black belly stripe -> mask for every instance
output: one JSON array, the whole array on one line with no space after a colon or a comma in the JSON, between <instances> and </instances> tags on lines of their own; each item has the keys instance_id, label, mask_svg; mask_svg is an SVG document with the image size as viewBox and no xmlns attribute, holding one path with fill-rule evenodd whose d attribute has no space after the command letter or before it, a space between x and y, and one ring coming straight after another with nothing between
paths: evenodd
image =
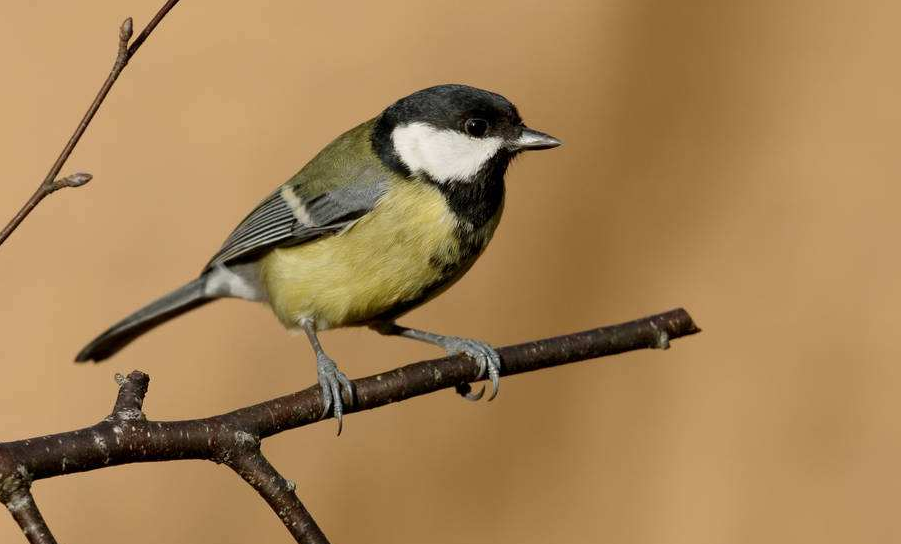
<instances>
[{"instance_id":1,"label":"black belly stripe","mask_svg":"<svg viewBox=\"0 0 901 544\"><path fill-rule=\"evenodd\" d=\"M505 190L504 175L513 155L503 150L490 160L469 180L440 183L422 173L412 174L396 155L387 128L379 123L374 131L372 142L374 150L386 165L411 183L429 183L438 189L447 200L448 206L459 221L454 233L457 239L457 251L452 254L434 254L429 259L429 265L439 272L439 278L425 287L415 296L403 301L399 301L389 310L366 321L370 323L393 320L441 293L466 273L484 249L492 235L503 206Z\"/></svg>"}]
</instances>

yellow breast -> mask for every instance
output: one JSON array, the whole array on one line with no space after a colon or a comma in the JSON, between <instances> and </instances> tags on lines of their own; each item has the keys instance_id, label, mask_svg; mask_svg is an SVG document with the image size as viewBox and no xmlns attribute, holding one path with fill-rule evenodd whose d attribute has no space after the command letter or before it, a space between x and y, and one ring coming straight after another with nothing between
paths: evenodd
<instances>
[{"instance_id":1,"label":"yellow breast","mask_svg":"<svg viewBox=\"0 0 901 544\"><path fill-rule=\"evenodd\" d=\"M343 232L295 247L275 249L261 260L261 278L267 291L272 308L286 327L295 328L302 318L313 318L320 329L363 323L421 295L424 289L442 280L442 267L434 264L456 260L460 250L454 231L457 227L457 219L447 206L445 198L437 189L425 183L395 181L374 209Z\"/></svg>"}]
</instances>

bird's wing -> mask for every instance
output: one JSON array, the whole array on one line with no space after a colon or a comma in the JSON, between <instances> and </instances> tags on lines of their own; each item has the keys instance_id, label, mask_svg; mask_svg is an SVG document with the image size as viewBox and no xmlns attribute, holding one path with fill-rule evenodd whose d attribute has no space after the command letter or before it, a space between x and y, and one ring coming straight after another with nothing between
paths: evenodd
<instances>
[{"instance_id":1,"label":"bird's wing","mask_svg":"<svg viewBox=\"0 0 901 544\"><path fill-rule=\"evenodd\" d=\"M335 139L291 179L263 201L240 223L205 267L204 272L220 265L253 260L272 248L301 244L344 229L373 209L386 189L391 172L372 151L370 136L375 120L370 120L348 131Z\"/></svg>"},{"instance_id":2,"label":"bird's wing","mask_svg":"<svg viewBox=\"0 0 901 544\"><path fill-rule=\"evenodd\" d=\"M234 262L251 260L261 253L274 247L282 247L300 244L345 228L373 209L385 189L384 178L364 176L361 181L325 188L325 192L311 191L310 185L289 182L261 202L235 229L205 267L204 271Z\"/></svg>"}]
</instances>

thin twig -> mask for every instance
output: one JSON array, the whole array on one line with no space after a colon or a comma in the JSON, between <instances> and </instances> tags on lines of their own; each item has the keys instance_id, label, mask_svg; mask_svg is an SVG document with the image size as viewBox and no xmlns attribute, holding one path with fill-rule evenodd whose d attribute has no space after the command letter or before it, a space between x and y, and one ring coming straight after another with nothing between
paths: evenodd
<instances>
[{"instance_id":1,"label":"thin twig","mask_svg":"<svg viewBox=\"0 0 901 544\"><path fill-rule=\"evenodd\" d=\"M72 135L36 190L0 233L1 246L44 198L60 189L80 187L90 182L93 176L88 173L74 173L61 178L57 177L122 71L147 37L179 0L168 0L130 47L129 42L133 35L133 22L129 17L120 25L117 53L112 69ZM41 515L30 491L33 476L22 463L16 462L12 465L5 465L0 485L0 501L5 504L31 544L56 544L55 540ZM123 382L113 413L108 420L119 422L135 419L143 419L141 405L146 387L145 381L142 391L139 384L131 385ZM61 461L64 467L67 461L64 456Z\"/></svg>"},{"instance_id":2,"label":"thin twig","mask_svg":"<svg viewBox=\"0 0 901 544\"><path fill-rule=\"evenodd\" d=\"M88 428L30 439L0 444L0 488L13 492L35 480L129 463L190 459L203 459L226 464L234 469L266 499L299 542L319 544L321 533L287 483L261 456L255 456L261 440L278 433L319 421L323 407L320 387L316 385L305 390L217 416L192 420L165 422L147 421L140 412L149 377L136 370L120 381L120 391L113 415ZM625 323L498 349L502 362L502 375L506 376L639 349L666 349L672 340L699 332L688 313L679 309ZM370 409L474 381L478 375L478 363L466 356L460 355L403 366L388 372L354 381L355 401L345 413ZM276 480L264 481L267 476Z\"/></svg>"},{"instance_id":3,"label":"thin twig","mask_svg":"<svg viewBox=\"0 0 901 544\"><path fill-rule=\"evenodd\" d=\"M133 24L130 16L120 25L117 55L110 73L101 87L90 106L47 174L36 190L19 211L0 232L0 246L15 231L22 222L45 197L64 187L78 187L87 183L92 179L92 175L87 173L76 173L57 180L57 177L122 71L153 30L167 13L177 4L179 0L168 0L130 47L129 42L133 34Z\"/></svg>"},{"instance_id":4,"label":"thin twig","mask_svg":"<svg viewBox=\"0 0 901 544\"><path fill-rule=\"evenodd\" d=\"M165 5L160 8L156 14L128 48L128 60L133 56L157 26L168 13L180 0L168 0Z\"/></svg>"}]
</instances>

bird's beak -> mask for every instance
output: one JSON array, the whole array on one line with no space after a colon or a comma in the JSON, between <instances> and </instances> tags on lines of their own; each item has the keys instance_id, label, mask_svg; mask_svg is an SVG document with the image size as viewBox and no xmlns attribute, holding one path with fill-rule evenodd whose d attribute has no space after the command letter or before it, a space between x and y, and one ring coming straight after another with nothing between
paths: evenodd
<instances>
[{"instance_id":1,"label":"bird's beak","mask_svg":"<svg viewBox=\"0 0 901 544\"><path fill-rule=\"evenodd\" d=\"M508 148L512 151L541 150L554 148L562 145L562 142L558 139L545 133L525 127L524 126L522 132L519 138L509 143Z\"/></svg>"}]
</instances>

